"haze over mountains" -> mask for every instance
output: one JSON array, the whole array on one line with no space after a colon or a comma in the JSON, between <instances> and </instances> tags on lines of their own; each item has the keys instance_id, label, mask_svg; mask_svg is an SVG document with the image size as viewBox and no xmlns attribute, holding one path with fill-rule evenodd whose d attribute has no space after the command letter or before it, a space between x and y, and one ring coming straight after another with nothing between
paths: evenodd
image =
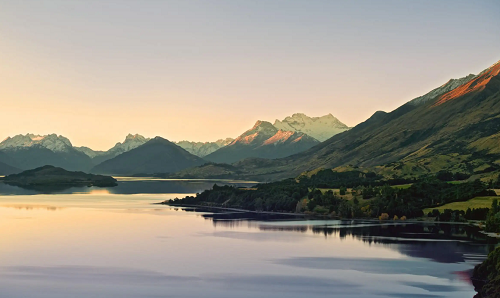
<instances>
[{"instance_id":1,"label":"haze over mountains","mask_svg":"<svg viewBox=\"0 0 500 298\"><path fill-rule=\"evenodd\" d=\"M192 154L200 157L204 157L209 154L216 151L221 148L229 144L235 140L232 138L228 138L224 139L220 139L214 142L197 142L185 141L176 142L176 144Z\"/></svg>"}]
</instances>

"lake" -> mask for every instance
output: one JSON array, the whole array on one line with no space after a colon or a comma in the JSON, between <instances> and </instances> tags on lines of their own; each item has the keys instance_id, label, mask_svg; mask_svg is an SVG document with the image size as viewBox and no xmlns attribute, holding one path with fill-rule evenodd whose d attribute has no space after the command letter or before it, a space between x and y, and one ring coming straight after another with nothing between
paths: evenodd
<instances>
[{"instance_id":1,"label":"lake","mask_svg":"<svg viewBox=\"0 0 500 298\"><path fill-rule=\"evenodd\" d=\"M306 220L300 217L264 215L244 212L211 212L202 209L180 208L154 204L164 200L202 191L214 184L251 185L242 181L174 181L122 178L117 188L88 188L48 190L26 190L0 184L0 298L137 297L406 297L473 297L475 292L469 278L473 266L482 261L494 244L469 227L462 225L406 223L383 223L372 221Z\"/></svg>"}]
</instances>

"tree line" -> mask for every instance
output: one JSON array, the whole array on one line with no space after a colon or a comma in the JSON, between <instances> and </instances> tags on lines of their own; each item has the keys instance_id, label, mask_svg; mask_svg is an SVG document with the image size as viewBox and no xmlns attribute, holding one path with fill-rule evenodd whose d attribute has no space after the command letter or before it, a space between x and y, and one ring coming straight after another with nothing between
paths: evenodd
<instances>
[{"instance_id":1,"label":"tree line","mask_svg":"<svg viewBox=\"0 0 500 298\"><path fill-rule=\"evenodd\" d=\"M415 217L424 216L422 209L439 206L452 202L465 201L478 196L486 196L495 195L490 186L478 180L458 183L448 183L449 179L463 178L467 175L441 172L436 175L423 177L419 179L404 179L400 178L384 179L380 176L371 172L366 173L359 171L335 172L331 170L322 170L313 175L256 185L251 188L240 188L232 186L222 186L214 185L212 189L193 196L171 200L165 203L181 205L201 205L236 208L259 211L302 212L309 212L317 214L327 214L346 218L363 217L378 217L386 213L388 218ZM458 221L462 218L476 218L484 216L485 210L471 210L460 214L447 211L434 216L447 221ZM407 188L391 187L403 183L412 183ZM345 194L350 195L350 200L345 199Z\"/></svg>"}]
</instances>

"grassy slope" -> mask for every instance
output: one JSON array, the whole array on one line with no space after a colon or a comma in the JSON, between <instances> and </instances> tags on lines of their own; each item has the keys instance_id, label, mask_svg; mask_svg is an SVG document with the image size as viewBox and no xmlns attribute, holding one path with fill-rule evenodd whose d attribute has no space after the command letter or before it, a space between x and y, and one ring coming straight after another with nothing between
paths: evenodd
<instances>
[{"instance_id":1,"label":"grassy slope","mask_svg":"<svg viewBox=\"0 0 500 298\"><path fill-rule=\"evenodd\" d=\"M404 184L400 185L396 185L392 186L393 188L398 189L406 189L410 188L412 184Z\"/></svg>"},{"instance_id":2,"label":"grassy slope","mask_svg":"<svg viewBox=\"0 0 500 298\"><path fill-rule=\"evenodd\" d=\"M251 162L241 164L243 172L249 171L256 175L266 176L272 179L296 176L303 172L321 168L334 168L347 165L352 165L368 168L377 168L379 174L406 176L419 176L445 169L456 172L463 172L481 175L500 171L499 131L500 127L500 75L492 78L484 89L469 93L439 105L434 105L435 100L416 107L408 103L390 113L378 112L369 119L350 130L340 134L302 153L286 158L273 161L261 168L250 168Z\"/></svg>"},{"instance_id":3,"label":"grassy slope","mask_svg":"<svg viewBox=\"0 0 500 298\"><path fill-rule=\"evenodd\" d=\"M465 211L469 208L473 209L474 208L490 208L494 199L498 199L498 197L492 196L488 196L486 197L477 197L467 201L463 202L457 202L446 204L442 206L433 208L428 208L423 210L425 215L435 209L437 209L441 212L442 212L446 209L457 210L461 210Z\"/></svg>"}]
</instances>

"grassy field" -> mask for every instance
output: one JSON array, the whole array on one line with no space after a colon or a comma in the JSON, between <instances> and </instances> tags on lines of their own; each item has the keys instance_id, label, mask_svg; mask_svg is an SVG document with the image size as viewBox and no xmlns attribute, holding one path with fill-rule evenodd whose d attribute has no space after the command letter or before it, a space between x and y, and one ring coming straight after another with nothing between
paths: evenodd
<instances>
[{"instance_id":1,"label":"grassy field","mask_svg":"<svg viewBox=\"0 0 500 298\"><path fill-rule=\"evenodd\" d=\"M469 208L473 209L474 208L490 208L494 199L499 199L499 197L492 196L488 196L486 197L477 197L467 201L463 202L457 202L446 204L442 206L433 208L428 208L423 210L425 215L426 214L430 212L434 209L438 209L441 212L445 210L446 209L457 210L461 210L465 211Z\"/></svg>"},{"instance_id":2,"label":"grassy field","mask_svg":"<svg viewBox=\"0 0 500 298\"><path fill-rule=\"evenodd\" d=\"M449 184L460 184L466 182L464 181L448 181Z\"/></svg>"},{"instance_id":3,"label":"grassy field","mask_svg":"<svg viewBox=\"0 0 500 298\"><path fill-rule=\"evenodd\" d=\"M396 189L405 189L410 188L412 184L403 184L401 185L393 185L392 187ZM464 183L464 181L450 181L447 183L453 184L457 184Z\"/></svg>"},{"instance_id":4,"label":"grassy field","mask_svg":"<svg viewBox=\"0 0 500 298\"><path fill-rule=\"evenodd\" d=\"M401 185L393 185L392 188L397 189L406 189L410 188L412 184L403 184Z\"/></svg>"}]
</instances>

